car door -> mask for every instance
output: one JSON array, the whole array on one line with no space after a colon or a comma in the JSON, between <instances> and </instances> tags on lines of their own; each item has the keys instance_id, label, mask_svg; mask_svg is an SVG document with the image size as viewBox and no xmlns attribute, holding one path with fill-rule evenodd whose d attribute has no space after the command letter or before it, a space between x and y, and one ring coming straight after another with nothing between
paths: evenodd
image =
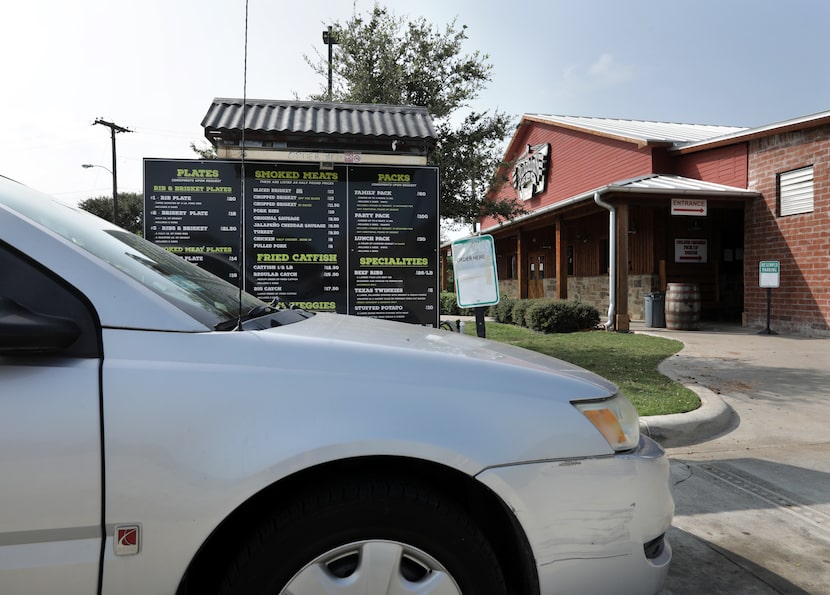
<instances>
[{"instance_id":1,"label":"car door","mask_svg":"<svg viewBox=\"0 0 830 595\"><path fill-rule=\"evenodd\" d=\"M52 593L97 593L102 537L102 478L100 380L101 346L99 326L92 306L57 275L0 240L0 445L0 592L18 595ZM77 329L77 335L66 339L66 347L56 343L66 328Z\"/></svg>"}]
</instances>

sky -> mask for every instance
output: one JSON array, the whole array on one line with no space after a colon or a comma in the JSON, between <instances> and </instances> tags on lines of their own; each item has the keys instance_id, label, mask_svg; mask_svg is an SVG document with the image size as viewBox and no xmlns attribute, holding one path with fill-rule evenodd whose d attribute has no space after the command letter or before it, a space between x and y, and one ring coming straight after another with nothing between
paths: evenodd
<instances>
[{"instance_id":1,"label":"sky","mask_svg":"<svg viewBox=\"0 0 830 595\"><path fill-rule=\"evenodd\" d=\"M92 123L99 118L131 130L116 135L118 192L142 192L143 158L196 159L190 143L206 144L201 122L215 96L280 100L303 99L326 88L327 80L314 73L303 57L327 56L321 33L329 23L345 23L355 10L363 15L372 9L375 0L248 0L246 61L246 0L30 0L6 3L1 10L4 34L0 35L0 114L4 120L0 146L0 173L71 203L112 193L110 128ZM492 66L492 80L470 107L480 111L497 110L518 118L524 113L536 113L754 127L830 110L830 2L819 0L534 0L513 3L491 0L389 0L380 3L401 17L423 18L438 27L467 25L466 53L481 52Z\"/></svg>"}]
</instances>

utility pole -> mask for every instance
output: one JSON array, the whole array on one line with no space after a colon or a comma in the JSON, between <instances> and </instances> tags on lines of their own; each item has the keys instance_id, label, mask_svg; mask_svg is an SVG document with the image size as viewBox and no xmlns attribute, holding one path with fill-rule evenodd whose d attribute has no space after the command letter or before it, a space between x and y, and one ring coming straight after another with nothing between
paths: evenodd
<instances>
[{"instance_id":1,"label":"utility pole","mask_svg":"<svg viewBox=\"0 0 830 595\"><path fill-rule=\"evenodd\" d=\"M117 215L118 211L117 200L117 176L116 153L116 142L115 135L119 132L131 132L133 131L111 122L108 122L98 117L93 123L93 125L102 125L110 128L111 134L112 158L112 170L113 192L113 223L118 226Z\"/></svg>"}]
</instances>

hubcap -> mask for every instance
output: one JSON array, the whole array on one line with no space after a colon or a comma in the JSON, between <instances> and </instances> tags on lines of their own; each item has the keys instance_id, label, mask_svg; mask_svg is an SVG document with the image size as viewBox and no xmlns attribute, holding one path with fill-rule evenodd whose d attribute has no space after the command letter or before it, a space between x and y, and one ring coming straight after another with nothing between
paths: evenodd
<instances>
[{"instance_id":1,"label":"hubcap","mask_svg":"<svg viewBox=\"0 0 830 595\"><path fill-rule=\"evenodd\" d=\"M433 557L417 548L399 542L374 540L351 543L326 552L313 560L298 572L282 591L281 595L361 595L366 593L392 595L460 595L461 591L445 568Z\"/></svg>"}]
</instances>

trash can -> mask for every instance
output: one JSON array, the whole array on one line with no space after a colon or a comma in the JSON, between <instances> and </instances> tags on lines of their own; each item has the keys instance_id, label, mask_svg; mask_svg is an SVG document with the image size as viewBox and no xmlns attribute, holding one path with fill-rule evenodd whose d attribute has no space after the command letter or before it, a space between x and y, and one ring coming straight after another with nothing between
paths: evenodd
<instances>
[{"instance_id":1,"label":"trash can","mask_svg":"<svg viewBox=\"0 0 830 595\"><path fill-rule=\"evenodd\" d=\"M665 293L658 291L645 294L645 327L662 328L666 327L665 316Z\"/></svg>"}]
</instances>

